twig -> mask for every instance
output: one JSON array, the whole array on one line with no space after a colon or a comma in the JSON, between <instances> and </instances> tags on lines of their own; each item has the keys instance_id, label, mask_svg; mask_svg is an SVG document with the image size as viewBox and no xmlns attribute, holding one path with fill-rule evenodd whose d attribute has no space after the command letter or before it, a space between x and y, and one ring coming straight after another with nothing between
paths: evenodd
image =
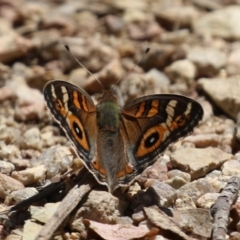
<instances>
[{"instance_id":1,"label":"twig","mask_svg":"<svg viewBox=\"0 0 240 240\"><path fill-rule=\"evenodd\" d=\"M66 180L65 178L61 178L58 182L51 183L40 190L37 194L30 197L20 202L15 204L16 205L11 206L7 209L3 211L0 211L0 215L5 214L9 214L10 212L17 211L24 208L29 206L34 203L53 193L65 188Z\"/></svg>"},{"instance_id":2,"label":"twig","mask_svg":"<svg viewBox=\"0 0 240 240\"><path fill-rule=\"evenodd\" d=\"M224 240L226 236L227 232L227 228L230 209L237 199L239 190L240 188L240 178L238 177L232 177L228 182L226 186L222 191L219 196L215 204L211 207L210 212L214 219L213 227L212 232L212 240Z\"/></svg>"},{"instance_id":3,"label":"twig","mask_svg":"<svg viewBox=\"0 0 240 240\"><path fill-rule=\"evenodd\" d=\"M69 191L67 195L62 201L58 207L55 213L52 217L43 227L35 239L36 240L47 240L51 239L51 238L57 229L71 212L73 211L82 199L91 189L95 184L95 180L90 173L87 173L84 179L80 183L76 185Z\"/></svg>"}]
</instances>

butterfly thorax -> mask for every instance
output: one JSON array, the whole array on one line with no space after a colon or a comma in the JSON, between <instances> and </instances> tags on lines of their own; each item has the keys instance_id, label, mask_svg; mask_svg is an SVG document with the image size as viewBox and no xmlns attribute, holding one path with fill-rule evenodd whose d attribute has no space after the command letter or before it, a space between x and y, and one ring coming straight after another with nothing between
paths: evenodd
<instances>
[{"instance_id":1,"label":"butterfly thorax","mask_svg":"<svg viewBox=\"0 0 240 240\"><path fill-rule=\"evenodd\" d=\"M99 103L97 106L97 119L99 130L104 132L107 131L114 132L118 132L119 130L119 109L117 101L117 99L111 91L106 91L106 89L102 97L100 98Z\"/></svg>"}]
</instances>

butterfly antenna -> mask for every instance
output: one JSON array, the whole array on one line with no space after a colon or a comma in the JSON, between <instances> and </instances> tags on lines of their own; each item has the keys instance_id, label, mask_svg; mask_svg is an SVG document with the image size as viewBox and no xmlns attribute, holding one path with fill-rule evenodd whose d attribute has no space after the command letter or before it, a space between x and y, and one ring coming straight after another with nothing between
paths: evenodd
<instances>
[{"instance_id":1,"label":"butterfly antenna","mask_svg":"<svg viewBox=\"0 0 240 240\"><path fill-rule=\"evenodd\" d=\"M97 82L101 85L102 89L104 89L104 87L100 80L91 72L75 57L75 54L74 56L70 49L68 45L64 44L66 45L64 45L66 49L75 60L81 67L85 69L88 73L94 77Z\"/></svg>"},{"instance_id":2,"label":"butterfly antenna","mask_svg":"<svg viewBox=\"0 0 240 240\"><path fill-rule=\"evenodd\" d=\"M128 70L126 74L124 74L112 87L112 91L116 85L124 78L138 65L139 65L139 64L145 56L150 50L149 46L145 51L141 57L137 62L138 63L135 63L133 67L129 70Z\"/></svg>"}]
</instances>

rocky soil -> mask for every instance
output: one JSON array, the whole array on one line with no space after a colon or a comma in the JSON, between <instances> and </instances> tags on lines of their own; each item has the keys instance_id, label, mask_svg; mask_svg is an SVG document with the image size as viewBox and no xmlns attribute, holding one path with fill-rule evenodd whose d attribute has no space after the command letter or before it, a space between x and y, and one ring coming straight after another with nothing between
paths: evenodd
<instances>
[{"instance_id":1,"label":"rocky soil","mask_svg":"<svg viewBox=\"0 0 240 240\"><path fill-rule=\"evenodd\" d=\"M76 159L70 143L47 110L42 93L44 85L50 80L59 79L69 81L86 90L96 100L103 89L94 77L99 79L106 89L124 76L116 88L120 94L120 102L124 103L139 96L158 93L171 93L185 95L199 101L204 110L204 118L192 134L172 145L162 154L154 165L149 168L130 186L113 195L101 186L97 186L86 196L55 233L55 239L149 239L153 240L168 239L210 239L213 223L209 210L216 201L221 191L232 176L240 177L240 29L240 0L234 0L123 0L119 1L97 0L65 0L60 1L0 0L0 204L0 212L38 193L39 189L56 180L56 176L62 176ZM51 194L26 207L7 215L0 215L0 238L8 240L30 240L35 238L42 227L55 212L63 197L67 194L67 190ZM233 240L240 239L240 198L238 198L230 212L226 238ZM65 48L66 43L71 51L94 76L79 66ZM152 50L131 70L144 53L148 46Z\"/></svg>"}]
</instances>

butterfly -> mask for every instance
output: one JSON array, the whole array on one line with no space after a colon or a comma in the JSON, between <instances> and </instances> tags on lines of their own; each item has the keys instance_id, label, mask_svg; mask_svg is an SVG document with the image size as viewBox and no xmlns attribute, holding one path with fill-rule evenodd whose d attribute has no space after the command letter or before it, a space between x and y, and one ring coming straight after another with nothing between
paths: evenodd
<instances>
[{"instance_id":1,"label":"butterfly","mask_svg":"<svg viewBox=\"0 0 240 240\"><path fill-rule=\"evenodd\" d=\"M103 88L103 93L99 99L96 106L92 99L86 91L68 82L59 80L55 80L47 83L44 88L43 92L47 106L55 119L71 141L77 154L81 159L86 167L94 176L99 183L107 186L109 191L112 192L120 186L125 186L130 184L135 178L156 161L157 157L161 153L172 143L192 132L203 116L203 110L200 104L196 101L185 96L169 94L158 94L145 96L134 99L121 108L119 107L118 100L112 88L108 90Z\"/></svg>"}]
</instances>

